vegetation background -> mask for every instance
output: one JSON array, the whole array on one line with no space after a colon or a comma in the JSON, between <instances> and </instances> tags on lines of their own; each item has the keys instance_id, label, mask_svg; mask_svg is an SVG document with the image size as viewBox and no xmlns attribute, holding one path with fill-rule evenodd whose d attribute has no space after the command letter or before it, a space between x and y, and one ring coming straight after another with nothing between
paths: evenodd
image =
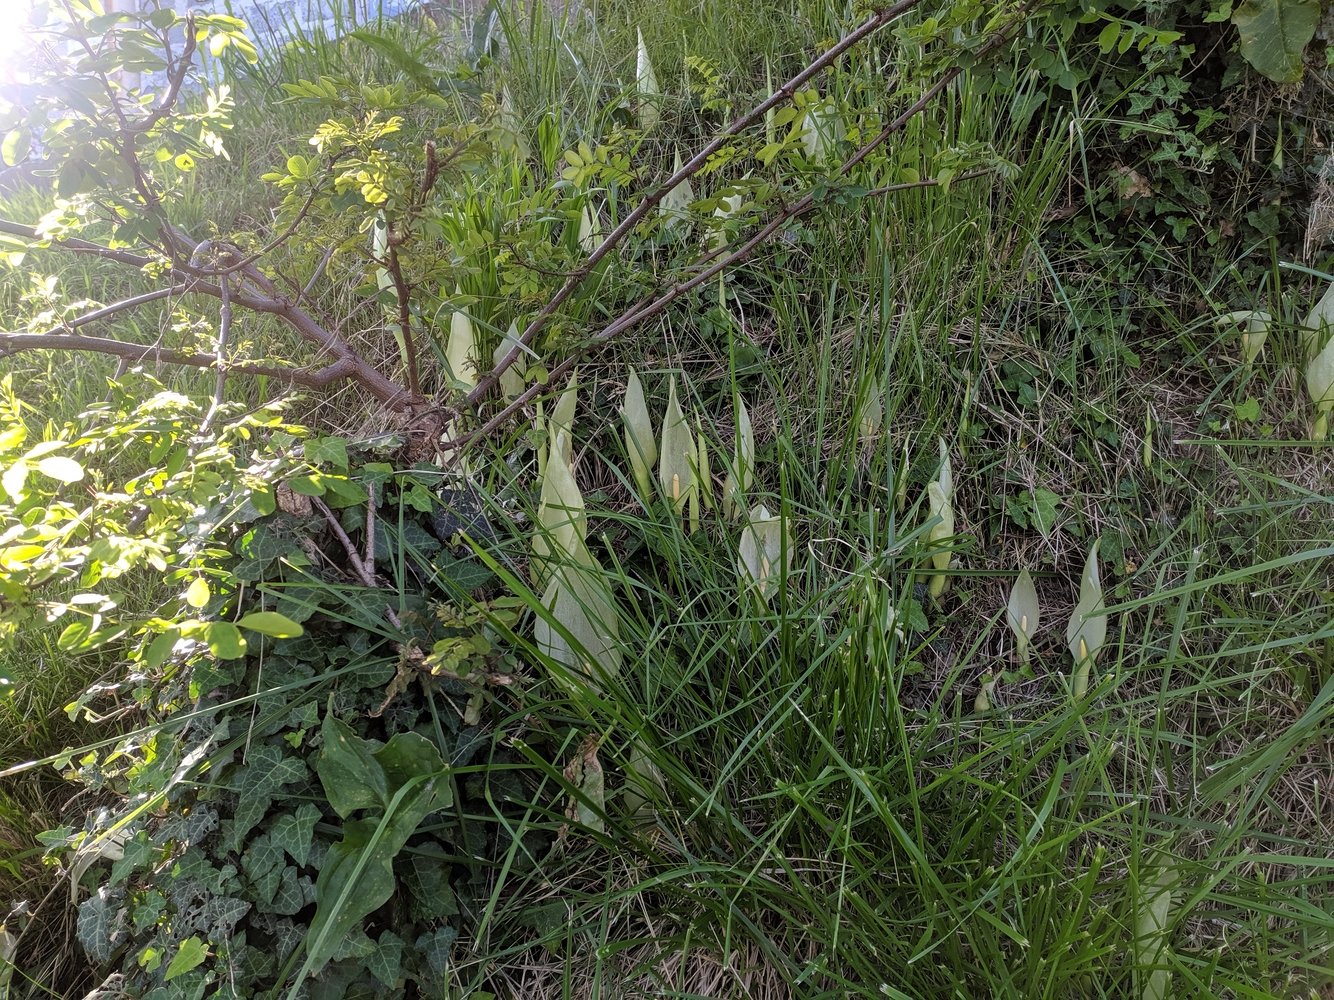
<instances>
[{"instance_id":1,"label":"vegetation background","mask_svg":"<svg viewBox=\"0 0 1334 1000\"><path fill-rule=\"evenodd\" d=\"M88 131L20 156L32 92L7 89L3 219L4 533L0 541L0 997L1330 997L1334 976L1334 461L1320 420L1332 306L1331 10L1316 2L1058 0L1024 6L959 1L906 10L742 132L689 181L660 185L718 133L873 14L851 4L701 0L424 5L398 17L331 6L318 31L276 18L197 21L199 78L139 153L168 220L191 244L263 253L234 319L191 287L88 323L79 318L163 286L165 272L69 251L69 237L154 251L152 200L86 149L116 149L117 122L103 98L66 80L49 91ZM365 379L291 392L291 369L328 361L282 313L243 309L257 282L292 280L289 299L394 383L431 402L403 411ZM75 75L165 72L118 32L181 30L71 1L64 13L93 38L119 37L109 64L84 63ZM493 395L459 405L573 276L580 278L494 396L530 396L504 421ZM719 277L639 316L655 293L696 279L718 244L735 245L782 216L776 235ZM28 349L20 338L92 331L137 347L124 362L100 352ZM837 167L940 80L958 73L858 169ZM615 251L586 262L604 238L647 196L663 198ZM154 345L204 360L182 367Z\"/></svg>"}]
</instances>

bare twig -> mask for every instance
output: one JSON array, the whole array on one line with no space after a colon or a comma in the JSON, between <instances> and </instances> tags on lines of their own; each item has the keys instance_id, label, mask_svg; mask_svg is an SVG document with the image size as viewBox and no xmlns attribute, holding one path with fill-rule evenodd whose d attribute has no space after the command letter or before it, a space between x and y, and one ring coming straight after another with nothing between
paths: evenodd
<instances>
[{"instance_id":1,"label":"bare twig","mask_svg":"<svg viewBox=\"0 0 1334 1000\"><path fill-rule=\"evenodd\" d=\"M366 387L382 404L403 411L422 400L402 385L389 378L352 348L345 338L323 326L292 301L278 294L272 281L250 264L241 271L248 285L232 291L232 305L281 318L304 339L335 359L329 366L298 376L300 370L242 364L229 365L231 373L279 375L292 383L321 388L348 378ZM199 367L213 367L214 359L207 355L190 355L99 338L75 338L59 335L7 334L0 334L0 354L33 349L65 349L90 350L139 360L150 355L164 362ZM91 254L142 270L155 262L152 258L73 238L49 241L52 246L73 252ZM193 292L222 299L221 285L198 277L204 271L179 264L168 267L168 276ZM0 218L0 231L35 242L43 242L43 237L28 226Z\"/></svg>"},{"instance_id":2,"label":"bare twig","mask_svg":"<svg viewBox=\"0 0 1334 1000\"><path fill-rule=\"evenodd\" d=\"M400 332L402 339L401 349L406 370L409 390L414 396L421 396L417 356L411 328L411 290L405 278L394 242L386 239L387 251L387 269L394 284L397 300Z\"/></svg>"},{"instance_id":3,"label":"bare twig","mask_svg":"<svg viewBox=\"0 0 1334 1000\"><path fill-rule=\"evenodd\" d=\"M900 0L891 6L868 17L861 25L823 53L798 74L777 89L769 98L734 120L687 162L640 202L586 259L580 269L571 276L527 326L516 345L508 351L491 372L484 376L466 398L466 404L473 405L493 391L503 373L518 360L560 306L587 278L598 262L619 245L640 221L648 215L673 188L702 169L713 155L725 146L727 140L762 119L768 111L792 99L798 89L838 59L843 53L916 6L921 0Z\"/></svg>"},{"instance_id":4,"label":"bare twig","mask_svg":"<svg viewBox=\"0 0 1334 1000\"><path fill-rule=\"evenodd\" d=\"M117 357L132 363L150 362L208 369L216 367L217 361L214 355L199 353L189 354L159 347L118 341L107 338L64 334L31 334L4 332L0 334L0 359L22 352L36 350L78 351L102 354ZM231 363L226 366L227 374L272 377L309 388L324 388L351 377L350 362L341 360L317 369L295 368L246 362Z\"/></svg>"},{"instance_id":5,"label":"bare twig","mask_svg":"<svg viewBox=\"0 0 1334 1000\"><path fill-rule=\"evenodd\" d=\"M232 314L230 284L231 280L230 276L224 274L221 278L221 304L219 318L219 327L214 353L216 366L215 379L215 388L212 403L200 426L200 434L206 434L224 402L227 376L226 358L232 323Z\"/></svg>"},{"instance_id":6,"label":"bare twig","mask_svg":"<svg viewBox=\"0 0 1334 1000\"><path fill-rule=\"evenodd\" d=\"M188 284L177 284L131 297L68 320L63 321L63 327L73 330L94 323L135 307L186 293L191 289Z\"/></svg>"}]
</instances>

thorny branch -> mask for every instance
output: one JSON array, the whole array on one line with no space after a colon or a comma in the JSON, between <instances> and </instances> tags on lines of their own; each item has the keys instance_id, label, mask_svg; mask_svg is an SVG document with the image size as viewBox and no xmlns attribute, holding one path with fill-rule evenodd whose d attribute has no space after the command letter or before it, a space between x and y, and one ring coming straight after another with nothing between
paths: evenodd
<instances>
[{"instance_id":1,"label":"thorny branch","mask_svg":"<svg viewBox=\"0 0 1334 1000\"><path fill-rule=\"evenodd\" d=\"M766 100L734 120L678 170L639 203L585 260L581 268L572 275L528 325L516 344L467 396L466 404L474 405L493 391L503 373L517 361L560 306L589 276L599 261L619 245L641 220L645 218L672 189L701 170L712 156L724 147L728 139L761 120L768 111L792 99L802 86L838 59L843 53L919 4L921 0L901 0L882 11L875 13L779 88Z\"/></svg>"}]
</instances>

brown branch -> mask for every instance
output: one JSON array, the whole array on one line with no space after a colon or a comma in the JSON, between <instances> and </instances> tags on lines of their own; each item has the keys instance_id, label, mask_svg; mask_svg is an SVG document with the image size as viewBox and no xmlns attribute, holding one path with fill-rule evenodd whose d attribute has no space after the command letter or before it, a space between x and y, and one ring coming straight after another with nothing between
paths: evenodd
<instances>
[{"instance_id":1,"label":"brown branch","mask_svg":"<svg viewBox=\"0 0 1334 1000\"><path fill-rule=\"evenodd\" d=\"M734 120L655 190L649 193L591 253L577 272L568 279L525 329L516 345L509 350L491 372L484 376L466 398L466 403L472 405L493 391L503 373L514 364L560 306L590 275L598 262L620 244L636 225L654 209L668 192L703 168L711 156L723 148L727 140L762 119L768 111L791 99L799 88L834 62L846 51L917 5L921 0L900 0L891 6L870 16L859 26L823 53L798 74L777 89L769 98Z\"/></svg>"},{"instance_id":2,"label":"brown branch","mask_svg":"<svg viewBox=\"0 0 1334 1000\"><path fill-rule=\"evenodd\" d=\"M221 373L274 377L309 388L323 388L352 376L349 363L341 360L315 370L245 362L232 363L219 366L214 355L199 353L190 354L160 347L118 341L107 338L66 334L32 334L0 332L0 358L34 350L79 351L115 356L131 363L153 362L206 369L218 368Z\"/></svg>"},{"instance_id":3,"label":"brown branch","mask_svg":"<svg viewBox=\"0 0 1334 1000\"><path fill-rule=\"evenodd\" d=\"M276 316L293 328L302 338L334 358L333 362L318 370L320 382L308 382L283 373L300 369L265 368L261 371L246 372L248 365L230 365L229 370L236 373L280 375L297 384L324 387L340 379L350 379L362 385L384 404L394 409L404 410L421 401L420 397L386 376L358 354L343 337L325 328L293 302L275 293L273 283L251 265L242 269L245 280L257 288L258 292L242 287L231 294L233 304L255 312ZM152 258L106 247L77 238L48 240L51 246L78 253L88 253L142 270L155 262ZM190 291L222 299L221 285L198 278L207 272L178 265L167 267L167 275L179 283L188 284ZM85 338L93 342L92 346L80 348L68 337L63 337L64 343L39 345L47 349L73 348L99 351L137 359L141 355L124 352L145 352L155 350L132 344L110 349L96 346L119 343L99 338ZM182 355L177 352L160 352L163 361L200 367L212 367L214 361L209 355ZM0 232L15 235L34 242L43 242L44 238L28 226L0 218ZM9 338L36 336L25 334L6 334ZM31 341L24 349L36 349ZM170 360L168 354L174 354L177 360Z\"/></svg>"},{"instance_id":4,"label":"brown branch","mask_svg":"<svg viewBox=\"0 0 1334 1000\"><path fill-rule=\"evenodd\" d=\"M421 396L417 356L411 329L411 290L405 278L395 244L392 238L386 238L386 245L388 254L387 269L394 284L397 300L400 332L402 338L401 351L406 369L409 391L415 396Z\"/></svg>"}]
</instances>

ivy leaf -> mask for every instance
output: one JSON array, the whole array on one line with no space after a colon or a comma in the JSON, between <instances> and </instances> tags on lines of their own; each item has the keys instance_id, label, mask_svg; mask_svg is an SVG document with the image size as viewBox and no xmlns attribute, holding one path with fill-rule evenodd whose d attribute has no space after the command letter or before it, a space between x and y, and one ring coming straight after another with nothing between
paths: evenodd
<instances>
[{"instance_id":1,"label":"ivy leaf","mask_svg":"<svg viewBox=\"0 0 1334 1000\"><path fill-rule=\"evenodd\" d=\"M1322 6L1315 0L1246 0L1234 10L1232 19L1240 34L1240 52L1249 64L1261 74L1277 83L1296 83L1303 75L1303 53L1314 34Z\"/></svg>"},{"instance_id":2,"label":"ivy leaf","mask_svg":"<svg viewBox=\"0 0 1334 1000\"><path fill-rule=\"evenodd\" d=\"M321 815L318 807L311 803L305 801L293 813L284 813L275 820L272 829L274 838L298 865L305 866L309 858L315 826Z\"/></svg>"},{"instance_id":3,"label":"ivy leaf","mask_svg":"<svg viewBox=\"0 0 1334 1000\"><path fill-rule=\"evenodd\" d=\"M415 943L415 947L424 957L431 971L437 979L443 975L448 964L452 946L459 934L454 927L443 927L419 936Z\"/></svg>"},{"instance_id":4,"label":"ivy leaf","mask_svg":"<svg viewBox=\"0 0 1334 1000\"><path fill-rule=\"evenodd\" d=\"M207 957L207 948L196 935L182 941L177 953L169 964L163 979L167 982L194 969L204 962Z\"/></svg>"},{"instance_id":5,"label":"ivy leaf","mask_svg":"<svg viewBox=\"0 0 1334 1000\"><path fill-rule=\"evenodd\" d=\"M365 963L367 968L376 979L387 988L396 989L399 984L403 950L406 942L391 931L386 930L380 935L376 949L367 956Z\"/></svg>"},{"instance_id":6,"label":"ivy leaf","mask_svg":"<svg viewBox=\"0 0 1334 1000\"><path fill-rule=\"evenodd\" d=\"M113 951L113 937L118 929L118 904L114 901L105 886L99 892L80 904L77 919L77 938L91 960L100 964L110 961Z\"/></svg>"},{"instance_id":7,"label":"ivy leaf","mask_svg":"<svg viewBox=\"0 0 1334 1000\"><path fill-rule=\"evenodd\" d=\"M261 743L252 745L247 763L242 767L236 786L239 800L228 831L228 850L240 850L248 833L262 820L269 808L275 795L286 785L303 780L307 772L305 761L295 756L285 756L282 748L275 744Z\"/></svg>"}]
</instances>

